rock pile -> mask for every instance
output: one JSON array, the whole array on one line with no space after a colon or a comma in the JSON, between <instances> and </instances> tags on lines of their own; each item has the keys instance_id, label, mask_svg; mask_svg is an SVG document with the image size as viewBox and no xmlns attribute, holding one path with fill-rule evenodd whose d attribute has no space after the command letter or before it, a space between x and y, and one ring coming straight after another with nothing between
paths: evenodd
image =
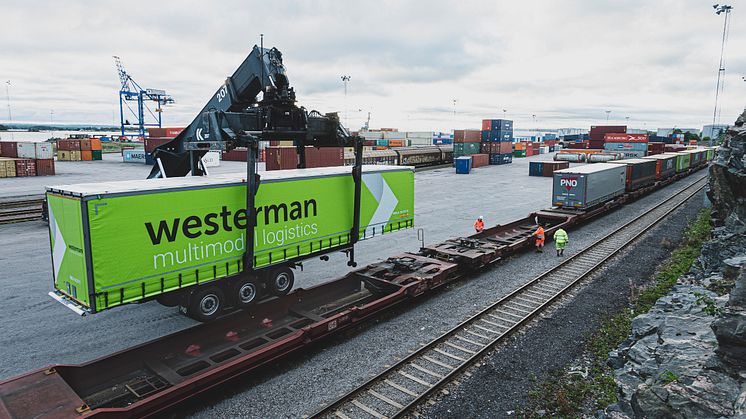
<instances>
[{"instance_id":1,"label":"rock pile","mask_svg":"<svg viewBox=\"0 0 746 419\"><path fill-rule=\"evenodd\" d=\"M651 311L633 319L631 335L618 349L610 353L609 364L614 368L620 402L599 413L599 417L620 418L626 417L647 418L710 418L746 416L746 121L746 111L729 131L711 167L707 194L713 205L713 220L715 227L712 239L703 245L702 252L690 274L682 278L672 292L657 301ZM730 294L720 297L711 290L723 291Z\"/></svg>"}]
</instances>

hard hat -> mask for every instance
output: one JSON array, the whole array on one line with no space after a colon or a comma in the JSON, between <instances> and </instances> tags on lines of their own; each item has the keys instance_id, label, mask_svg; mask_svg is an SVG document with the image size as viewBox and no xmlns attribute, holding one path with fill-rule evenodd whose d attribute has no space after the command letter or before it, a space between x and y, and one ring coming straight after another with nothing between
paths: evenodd
<instances>
[{"instance_id":1,"label":"hard hat","mask_svg":"<svg viewBox=\"0 0 746 419\"><path fill-rule=\"evenodd\" d=\"M483 216L481 215L477 218L481 220L482 218L483 220Z\"/></svg>"}]
</instances>

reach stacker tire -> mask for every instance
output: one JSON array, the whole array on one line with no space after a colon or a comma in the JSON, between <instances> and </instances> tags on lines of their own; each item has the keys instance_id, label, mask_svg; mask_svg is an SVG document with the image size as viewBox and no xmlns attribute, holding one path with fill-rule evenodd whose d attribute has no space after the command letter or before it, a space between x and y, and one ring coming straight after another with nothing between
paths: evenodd
<instances>
[{"instance_id":1,"label":"reach stacker tire","mask_svg":"<svg viewBox=\"0 0 746 419\"><path fill-rule=\"evenodd\" d=\"M289 267L285 266L270 271L266 278L266 286L269 293L275 296L283 296L288 294L292 290L294 283L294 273Z\"/></svg>"},{"instance_id":2,"label":"reach stacker tire","mask_svg":"<svg viewBox=\"0 0 746 419\"><path fill-rule=\"evenodd\" d=\"M198 287L189 297L186 313L189 317L201 322L209 322L214 320L221 315L225 304L225 295L222 289L213 285Z\"/></svg>"}]
</instances>

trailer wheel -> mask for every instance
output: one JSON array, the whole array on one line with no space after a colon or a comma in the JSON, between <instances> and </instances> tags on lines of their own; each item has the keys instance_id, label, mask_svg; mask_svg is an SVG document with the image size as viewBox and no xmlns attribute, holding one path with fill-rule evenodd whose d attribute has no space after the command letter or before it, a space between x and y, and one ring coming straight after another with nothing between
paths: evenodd
<instances>
[{"instance_id":1,"label":"trailer wheel","mask_svg":"<svg viewBox=\"0 0 746 419\"><path fill-rule=\"evenodd\" d=\"M225 296L222 290L214 285L196 289L189 298L189 303L187 309L187 315L198 321L207 322L214 320L221 314L224 304Z\"/></svg>"},{"instance_id":2,"label":"trailer wheel","mask_svg":"<svg viewBox=\"0 0 746 419\"><path fill-rule=\"evenodd\" d=\"M234 292L233 297L236 306L243 309L255 304L259 300L260 294L260 288L256 280L252 278L245 278L238 281L233 288Z\"/></svg>"},{"instance_id":3,"label":"trailer wheel","mask_svg":"<svg viewBox=\"0 0 746 419\"><path fill-rule=\"evenodd\" d=\"M294 284L294 275L292 270L287 267L280 267L270 272L266 279L266 284L267 288L272 295L279 296L287 295L292 289Z\"/></svg>"}]
</instances>

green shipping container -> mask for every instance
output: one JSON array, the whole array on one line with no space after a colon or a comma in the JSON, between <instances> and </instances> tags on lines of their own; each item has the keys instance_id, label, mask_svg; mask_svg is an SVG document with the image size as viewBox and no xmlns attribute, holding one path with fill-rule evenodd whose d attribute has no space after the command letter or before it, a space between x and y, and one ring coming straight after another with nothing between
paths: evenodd
<instances>
[{"instance_id":1,"label":"green shipping container","mask_svg":"<svg viewBox=\"0 0 746 419\"><path fill-rule=\"evenodd\" d=\"M246 247L244 232L247 226L244 173L217 176L158 179L47 187L55 295L63 294L83 306L83 310L93 313L195 284L236 274ZM256 198L255 267L261 268L301 259L313 253L346 245L353 220L354 185L349 166L263 172ZM414 171L409 167L375 165L363 167L360 238L364 239L414 226Z\"/></svg>"},{"instance_id":2,"label":"green shipping container","mask_svg":"<svg viewBox=\"0 0 746 419\"><path fill-rule=\"evenodd\" d=\"M453 143L453 149L454 157L457 157L466 155L479 154L481 147L481 142L468 142L466 143Z\"/></svg>"},{"instance_id":3,"label":"green shipping container","mask_svg":"<svg viewBox=\"0 0 746 419\"><path fill-rule=\"evenodd\" d=\"M513 156L516 157L526 157L526 150L514 150L513 152Z\"/></svg>"},{"instance_id":4,"label":"green shipping container","mask_svg":"<svg viewBox=\"0 0 746 419\"><path fill-rule=\"evenodd\" d=\"M92 155L92 160L102 160L102 150L93 150L91 151Z\"/></svg>"},{"instance_id":5,"label":"green shipping container","mask_svg":"<svg viewBox=\"0 0 746 419\"><path fill-rule=\"evenodd\" d=\"M676 168L676 172L678 173L686 171L690 168L690 163L691 155L686 152L676 152L677 157Z\"/></svg>"}]
</instances>

